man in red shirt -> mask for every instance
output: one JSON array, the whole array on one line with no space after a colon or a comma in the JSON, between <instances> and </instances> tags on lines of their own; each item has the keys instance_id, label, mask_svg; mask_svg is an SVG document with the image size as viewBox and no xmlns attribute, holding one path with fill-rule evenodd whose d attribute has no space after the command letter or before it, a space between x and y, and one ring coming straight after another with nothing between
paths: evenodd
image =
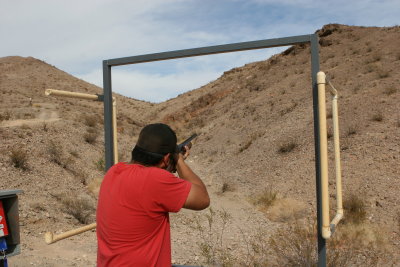
<instances>
[{"instance_id":1,"label":"man in red shirt","mask_svg":"<svg viewBox=\"0 0 400 267\"><path fill-rule=\"evenodd\" d=\"M132 161L128 163L119 163L110 168L105 176L100 189L97 211L97 234L98 244L97 265L99 266L171 267L171 250L169 212L178 212L182 207L194 210L201 210L207 208L210 202L207 190L203 182L190 168L184 160L189 153L188 146L184 155L177 151L177 138L175 132L167 125L159 123L145 126L140 133L138 141L132 152ZM172 174L176 170L180 178Z\"/></svg>"}]
</instances>

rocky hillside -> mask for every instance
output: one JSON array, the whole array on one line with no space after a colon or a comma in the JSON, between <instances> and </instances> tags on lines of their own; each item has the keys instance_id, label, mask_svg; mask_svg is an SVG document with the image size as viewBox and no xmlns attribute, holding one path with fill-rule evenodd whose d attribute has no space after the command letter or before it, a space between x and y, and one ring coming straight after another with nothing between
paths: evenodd
<instances>
[{"instance_id":1,"label":"rocky hillside","mask_svg":"<svg viewBox=\"0 0 400 267\"><path fill-rule=\"evenodd\" d=\"M314 154L310 54L308 45L293 46L284 52L265 61L257 62L225 72L220 79L203 87L160 105L161 110L185 97L192 101L181 109L162 113L163 121L169 123L186 132L194 131L202 133L195 150L197 158L222 183L226 180L236 184L244 192L257 190L261 186L271 186L280 192L314 202ZM360 193L367 197L371 211L371 219L385 223L394 223L396 216L399 186L396 182L400 174L399 161L400 145L399 86L400 48L397 44L400 34L400 27L386 28L354 27L342 25L328 25L318 31L320 38L320 64L321 68L339 92L340 126L343 172L346 193ZM332 149L332 113L328 111L329 143ZM290 152L283 152L285 146L294 146ZM330 108L329 92L326 105Z\"/></svg>"},{"instance_id":2,"label":"rocky hillside","mask_svg":"<svg viewBox=\"0 0 400 267\"><path fill-rule=\"evenodd\" d=\"M237 220L240 225L243 210L249 210L249 200L266 188L277 193L279 199L289 199L301 207L303 214L314 218L315 206L315 179L310 54L308 45L292 46L282 53L263 61L253 63L227 71L215 81L160 104L153 104L117 95L120 160L128 160L131 148L141 127L150 122L162 121L174 126L181 140L195 132L200 134L193 149L192 162L205 179L210 189L214 205L220 208L229 207L233 210L238 206ZM24 190L20 202L23 248L34 256L36 249L48 250L41 246L43 232L49 230L67 230L93 221L97 188L103 174L104 165L102 111L100 102L43 96L46 88L99 94L102 90L34 58L8 57L0 59L0 189L20 188ZM400 245L399 165L400 149L399 83L400 51L399 43L400 27L383 28L355 27L333 24L324 26L318 33L320 37L320 65L339 92L340 125L344 196L359 195L364 199L368 223L388 229L387 239L391 250L397 252ZM71 256L82 265L94 264L95 258L95 240L87 235L84 240L76 239L74 244L82 247L90 241L90 245L83 258L69 251L64 254ZM183 260L195 247L179 250L174 257ZM329 137L330 153L333 147L331 114L328 110ZM330 167L332 199L334 204L333 156L331 152ZM46 262L58 262L54 252L52 256L46 255ZM250 205L251 212L258 212L258 208ZM179 223L186 220L184 216L176 218ZM179 231L181 241L187 232ZM273 220L267 215L266 224ZM326 104L330 107L329 93ZM280 228L278 224L270 229Z\"/></svg>"}]
</instances>

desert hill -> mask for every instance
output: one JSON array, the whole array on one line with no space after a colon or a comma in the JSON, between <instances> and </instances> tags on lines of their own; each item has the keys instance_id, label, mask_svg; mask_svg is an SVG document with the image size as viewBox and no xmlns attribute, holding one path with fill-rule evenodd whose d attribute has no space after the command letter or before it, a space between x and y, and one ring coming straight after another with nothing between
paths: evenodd
<instances>
[{"instance_id":1,"label":"desert hill","mask_svg":"<svg viewBox=\"0 0 400 267\"><path fill-rule=\"evenodd\" d=\"M315 183L312 104L309 46L292 46L282 53L263 61L253 63L227 71L215 81L160 104L153 104L117 95L120 160L128 160L131 147L141 127L149 122L162 121L173 126L181 140L193 132L200 134L193 149L190 163L204 177L212 195L213 208L231 210L233 219L231 229L242 223L243 218L253 216L248 227L253 229L266 224L272 231L283 227L298 215L274 213L270 208L266 216L250 203L252 198L266 188L276 193L281 202L281 209L290 209L294 206L301 219L315 217ZM34 58L7 57L0 59L0 152L1 189L18 188L25 190L20 199L20 206L23 249L36 265L42 263L44 258L51 266L57 266L58 262L73 266L94 265L96 248L94 232L47 247L43 246L42 233L48 230L64 231L93 221L97 187L103 173L102 103L44 96L45 88L100 94L102 90ZM330 24L318 31L320 38L320 65L339 92L339 103L344 195L356 194L364 199L368 223L387 230L385 240L389 251L398 251L400 244L399 175L400 137L399 94L400 66L400 27L380 28ZM180 226L192 217L192 212L176 215L173 227L178 242L174 256L178 263L199 263L200 253L195 254L197 258L188 258L196 249L196 238ZM231 250L240 244L238 230L232 230L230 238L234 240ZM331 119L328 112L329 144L332 152ZM332 200L334 204L333 168L330 169ZM36 256L35 250L40 250L44 255ZM77 246L79 252L67 246ZM396 252L393 257L398 260L400 256ZM333 167L333 153L329 163ZM82 211L76 214L74 207ZM25 261L18 259L22 267Z\"/></svg>"}]
</instances>

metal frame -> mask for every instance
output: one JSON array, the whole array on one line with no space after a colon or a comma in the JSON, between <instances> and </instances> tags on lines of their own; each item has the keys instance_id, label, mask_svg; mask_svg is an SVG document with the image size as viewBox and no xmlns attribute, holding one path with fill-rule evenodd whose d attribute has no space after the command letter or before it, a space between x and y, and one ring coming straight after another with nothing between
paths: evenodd
<instances>
[{"instance_id":1,"label":"metal frame","mask_svg":"<svg viewBox=\"0 0 400 267\"><path fill-rule=\"evenodd\" d=\"M318 90L316 76L319 70L319 46L317 33L310 35L304 35L254 41L204 47L143 55L111 59L103 61L103 79L104 101L104 116L106 169L108 170L114 163L112 120L112 88L111 67L116 66L149 62L207 55L242 51L294 45L299 44L310 44L311 50L311 65L312 87L313 105L314 127L315 157L316 179L317 215L318 235L318 267L326 266L326 242L321 233L322 227L321 184L321 171L320 167L321 157L320 152L319 129Z\"/></svg>"}]
</instances>

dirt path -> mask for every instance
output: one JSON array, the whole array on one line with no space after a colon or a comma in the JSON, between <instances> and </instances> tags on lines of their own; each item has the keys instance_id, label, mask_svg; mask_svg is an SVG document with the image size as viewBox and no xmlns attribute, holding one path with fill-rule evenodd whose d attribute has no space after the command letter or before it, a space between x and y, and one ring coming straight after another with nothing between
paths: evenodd
<instances>
[{"instance_id":1,"label":"dirt path","mask_svg":"<svg viewBox=\"0 0 400 267\"><path fill-rule=\"evenodd\" d=\"M55 110L55 106L51 104L45 103L41 103L40 106L42 107L40 113L33 119L22 119L3 121L0 123L0 127L19 127L23 125L32 126L39 125L37 124L49 123L57 121L61 120L60 119L58 112Z\"/></svg>"}]
</instances>

